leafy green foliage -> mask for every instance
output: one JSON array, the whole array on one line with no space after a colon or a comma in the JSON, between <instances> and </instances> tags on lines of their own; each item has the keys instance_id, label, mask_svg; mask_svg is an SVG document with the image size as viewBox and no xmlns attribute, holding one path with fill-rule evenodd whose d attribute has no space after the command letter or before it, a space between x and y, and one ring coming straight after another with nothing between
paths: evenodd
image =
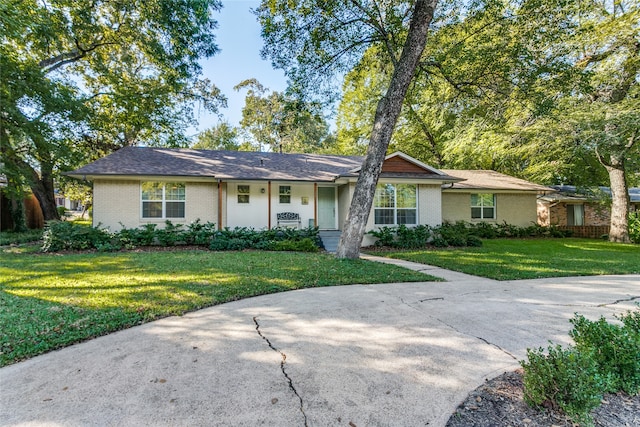
<instances>
[{"instance_id":1,"label":"leafy green foliage","mask_svg":"<svg viewBox=\"0 0 640 427\"><path fill-rule=\"evenodd\" d=\"M640 244L640 212L635 212L630 214L629 215L629 235L632 242L635 243Z\"/></svg>"},{"instance_id":2,"label":"leafy green foliage","mask_svg":"<svg viewBox=\"0 0 640 427\"><path fill-rule=\"evenodd\" d=\"M318 228L297 229L285 228L278 228L267 230L257 230L245 227L238 227L231 229L217 230L215 223L201 223L199 219L185 227L181 224L175 224L167 220L161 229L154 223L146 224L138 228L130 229L123 227L120 231L112 233L106 229L76 224L72 222L60 221L49 222L43 237L42 251L47 252L55 252L65 250L83 250L96 249L103 252L155 245L168 247L187 244L207 247L211 250L220 251L228 250L237 251L248 249L275 250L281 251L288 250L315 252L322 246Z\"/></svg>"},{"instance_id":3,"label":"leafy green foliage","mask_svg":"<svg viewBox=\"0 0 640 427\"><path fill-rule=\"evenodd\" d=\"M302 288L364 283L389 283L436 280L426 275L395 266L361 260L337 260L332 255L295 252L264 252L260 251L211 253L205 250L180 250L151 252L81 253L58 255L16 253L6 248L0 255L0 335L0 366L5 365L78 342L170 315L178 315L205 307L254 296Z\"/></svg>"},{"instance_id":4,"label":"leafy green foliage","mask_svg":"<svg viewBox=\"0 0 640 427\"><path fill-rule=\"evenodd\" d=\"M599 372L597 363L590 354L571 348L564 349L559 345L553 346L549 345L546 355L543 348L536 350L527 349L527 361L521 361L524 371L523 377L525 402L535 406L549 406L556 410L560 409L577 421L587 424L591 424L590 411L598 406L606 389L606 381Z\"/></svg>"},{"instance_id":5,"label":"leafy green foliage","mask_svg":"<svg viewBox=\"0 0 640 427\"><path fill-rule=\"evenodd\" d=\"M467 223L463 221L453 223L447 223L434 227L419 225L415 227L409 227L402 225L395 227L384 226L367 233L377 238L374 244L377 247L390 247L404 249L413 249L431 247L445 247L449 246L456 247L472 246L477 247L482 246L482 239L536 237L567 237L571 236L571 231L560 229L554 226L547 227L534 224L527 227L514 226L506 223L498 224L479 222L481 223Z\"/></svg>"},{"instance_id":6,"label":"leafy green foliage","mask_svg":"<svg viewBox=\"0 0 640 427\"><path fill-rule=\"evenodd\" d=\"M81 250L94 249L111 244L112 234L107 230L96 227L89 227L77 225L72 222L64 221L49 221L43 235L43 243L42 250L45 252L55 252L65 250Z\"/></svg>"},{"instance_id":7,"label":"leafy green foliage","mask_svg":"<svg viewBox=\"0 0 640 427\"><path fill-rule=\"evenodd\" d=\"M246 138L252 142L253 150L256 146L261 150L266 147L274 151L285 152L319 152L325 150L325 144L332 141L329 137L329 127L322 114L321 106L316 103L300 101L284 93L270 90L262 85L255 79L248 79L235 86L236 90L247 89L244 106L242 112L241 129Z\"/></svg>"},{"instance_id":8,"label":"leafy green foliage","mask_svg":"<svg viewBox=\"0 0 640 427\"><path fill-rule=\"evenodd\" d=\"M634 314L629 314L623 317L627 320L621 326L611 324L603 317L596 321L591 321L580 315L575 316L571 321L574 327L569 334L574 340L579 351L591 352L601 374L609 378L608 391L615 392L622 390L630 394L638 394L640 390L640 332L637 327L640 316L640 310Z\"/></svg>"},{"instance_id":9,"label":"leafy green foliage","mask_svg":"<svg viewBox=\"0 0 640 427\"><path fill-rule=\"evenodd\" d=\"M43 234L43 229L35 229L22 232L16 232L10 231L4 232L0 232L0 246L21 244L25 243L36 242L42 240Z\"/></svg>"},{"instance_id":10,"label":"leafy green foliage","mask_svg":"<svg viewBox=\"0 0 640 427\"><path fill-rule=\"evenodd\" d=\"M622 326L611 324L603 316L597 321L591 321L577 314L570 321L574 327L569 334L575 342L577 346L564 349L559 345L548 347L546 355L542 348L535 350L527 349L527 361L521 361L524 371L525 400L532 405L549 407L562 410L576 420L587 425L592 425L590 411L598 406L605 392L615 393L623 391L632 395L640 393L640 310L628 312L618 317L622 322Z\"/></svg>"},{"instance_id":11,"label":"leafy green foliage","mask_svg":"<svg viewBox=\"0 0 640 427\"><path fill-rule=\"evenodd\" d=\"M222 8L219 0L152 0L133 2L52 0L47 2L25 0L21 1L3 1L0 5L2 36L0 43L0 96L2 100L0 118L0 173L7 175L14 192L23 191L22 187L30 187L40 200L45 220L58 219L54 197L54 181L60 174L121 147L141 142L160 145L186 145L185 130L194 120L193 112L196 102L214 113L225 101L218 89L205 79L199 79L201 69L198 60L217 53L213 29L217 26L212 14Z\"/></svg>"}]
</instances>

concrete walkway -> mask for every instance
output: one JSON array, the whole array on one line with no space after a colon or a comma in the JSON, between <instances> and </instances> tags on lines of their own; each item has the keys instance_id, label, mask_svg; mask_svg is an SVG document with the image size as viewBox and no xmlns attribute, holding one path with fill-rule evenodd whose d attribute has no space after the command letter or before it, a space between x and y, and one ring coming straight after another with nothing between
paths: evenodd
<instances>
[{"instance_id":1,"label":"concrete walkway","mask_svg":"<svg viewBox=\"0 0 640 427\"><path fill-rule=\"evenodd\" d=\"M0 369L0 426L310 426L443 426L458 404L483 381L517 367L529 347L547 346L547 342L568 343L569 320L575 311L594 319L633 309L640 298L640 276L613 276L498 282L401 261L385 260L450 280L446 282L346 286L308 289L247 299L132 328Z\"/></svg>"}]
</instances>

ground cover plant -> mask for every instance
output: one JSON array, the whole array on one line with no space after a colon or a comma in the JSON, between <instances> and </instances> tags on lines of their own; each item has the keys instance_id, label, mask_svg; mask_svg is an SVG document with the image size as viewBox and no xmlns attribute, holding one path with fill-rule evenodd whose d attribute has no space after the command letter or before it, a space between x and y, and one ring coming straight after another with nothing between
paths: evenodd
<instances>
[{"instance_id":1,"label":"ground cover plant","mask_svg":"<svg viewBox=\"0 0 640 427\"><path fill-rule=\"evenodd\" d=\"M0 252L0 366L4 365L77 342L169 315L178 315L205 307L252 296L302 288L337 285L439 280L429 276L394 266L360 260L339 260L330 255L315 253L253 251L235 252L212 252L205 250L165 250L98 253L48 254L28 252L28 248L6 248Z\"/></svg>"},{"instance_id":2,"label":"ground cover plant","mask_svg":"<svg viewBox=\"0 0 640 427\"><path fill-rule=\"evenodd\" d=\"M22 232L16 232L10 231L0 232L0 246L13 245L35 242L42 240L43 233L43 229L35 229Z\"/></svg>"},{"instance_id":3,"label":"ground cover plant","mask_svg":"<svg viewBox=\"0 0 640 427\"><path fill-rule=\"evenodd\" d=\"M498 239L484 240L481 247L424 249L416 250L395 250L374 252L375 254L441 267L474 275L500 280L531 279L535 278L617 274L640 274L640 245L620 244L588 239L564 238L566 239Z\"/></svg>"}]
</instances>

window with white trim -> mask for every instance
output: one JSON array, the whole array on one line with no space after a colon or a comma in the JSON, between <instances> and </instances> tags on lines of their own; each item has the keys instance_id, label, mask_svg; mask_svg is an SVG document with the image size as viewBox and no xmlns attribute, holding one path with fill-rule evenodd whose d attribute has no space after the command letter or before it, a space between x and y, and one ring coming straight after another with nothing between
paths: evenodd
<instances>
[{"instance_id":1,"label":"window with white trim","mask_svg":"<svg viewBox=\"0 0 640 427\"><path fill-rule=\"evenodd\" d=\"M141 182L141 188L142 218L156 218L160 219L171 218L185 218L185 183Z\"/></svg>"},{"instance_id":2,"label":"window with white trim","mask_svg":"<svg viewBox=\"0 0 640 427\"><path fill-rule=\"evenodd\" d=\"M374 223L377 225L417 225L417 186L412 184L379 184L376 188L374 200Z\"/></svg>"},{"instance_id":3,"label":"window with white trim","mask_svg":"<svg viewBox=\"0 0 640 427\"><path fill-rule=\"evenodd\" d=\"M238 185L237 188L237 200L238 204L248 204L250 201L250 186L248 185Z\"/></svg>"},{"instance_id":4,"label":"window with white trim","mask_svg":"<svg viewBox=\"0 0 640 427\"><path fill-rule=\"evenodd\" d=\"M279 186L279 203L284 204L290 204L291 202L291 186Z\"/></svg>"},{"instance_id":5,"label":"window with white trim","mask_svg":"<svg viewBox=\"0 0 640 427\"><path fill-rule=\"evenodd\" d=\"M490 193L481 193L477 194L471 194L471 219L496 219L496 210L495 195Z\"/></svg>"}]
</instances>

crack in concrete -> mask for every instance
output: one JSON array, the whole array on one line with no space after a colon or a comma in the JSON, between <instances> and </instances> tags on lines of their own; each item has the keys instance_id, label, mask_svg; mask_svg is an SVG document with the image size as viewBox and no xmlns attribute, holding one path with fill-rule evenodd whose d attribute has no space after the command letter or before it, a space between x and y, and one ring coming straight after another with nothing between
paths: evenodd
<instances>
[{"instance_id":1,"label":"crack in concrete","mask_svg":"<svg viewBox=\"0 0 640 427\"><path fill-rule=\"evenodd\" d=\"M481 337L477 336L464 332L440 319L436 317L431 317L444 325L452 329L458 333L464 335L475 338L497 349L510 357L515 360L518 361L517 357L508 351L496 344L492 343L486 339Z\"/></svg>"},{"instance_id":2,"label":"crack in concrete","mask_svg":"<svg viewBox=\"0 0 640 427\"><path fill-rule=\"evenodd\" d=\"M480 340L489 345L495 348L517 361L519 360L516 356L511 353L498 345L491 342L484 338L477 336L464 332L442 320L439 318L432 316L428 316L453 330L462 335L468 336ZM399 297L400 301L404 304L410 307L415 310L422 311L403 300L403 298ZM437 300L439 299L444 300L444 298L431 298L422 301Z\"/></svg>"},{"instance_id":3,"label":"crack in concrete","mask_svg":"<svg viewBox=\"0 0 640 427\"><path fill-rule=\"evenodd\" d=\"M256 330L258 334L268 345L272 350L280 354L282 359L280 364L281 370L288 383L289 387L299 400L300 404L300 410L303 416L304 420L304 427L308 427L308 421L307 416L304 409L304 402L302 398L296 389L291 378L286 371L285 367L287 355L273 346L269 339L264 336L260 330L260 325L259 325L257 317L253 317L254 324L256 325Z\"/></svg>"},{"instance_id":4,"label":"crack in concrete","mask_svg":"<svg viewBox=\"0 0 640 427\"><path fill-rule=\"evenodd\" d=\"M431 297L433 298L422 299L417 301L421 303L423 302L430 301L445 300L444 299L443 297Z\"/></svg>"},{"instance_id":5,"label":"crack in concrete","mask_svg":"<svg viewBox=\"0 0 640 427\"><path fill-rule=\"evenodd\" d=\"M615 305L624 302L629 302L634 301L638 299L640 299L640 296L634 296L624 299L620 299L615 301L611 303L607 303L598 305L597 307L603 307L611 305Z\"/></svg>"}]
</instances>

